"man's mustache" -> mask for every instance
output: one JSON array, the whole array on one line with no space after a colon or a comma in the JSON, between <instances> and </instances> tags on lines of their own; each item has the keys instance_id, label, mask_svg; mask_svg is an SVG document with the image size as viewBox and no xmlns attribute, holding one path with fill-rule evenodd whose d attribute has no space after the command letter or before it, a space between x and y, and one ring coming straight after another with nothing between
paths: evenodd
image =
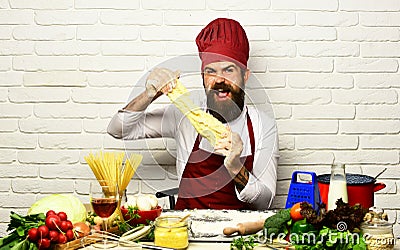
<instances>
[{"instance_id":1,"label":"man's mustache","mask_svg":"<svg viewBox=\"0 0 400 250\"><path fill-rule=\"evenodd\" d=\"M231 85L230 85L223 83L217 83L210 89L213 90L218 91L222 90L224 92L232 92L234 91Z\"/></svg>"}]
</instances>

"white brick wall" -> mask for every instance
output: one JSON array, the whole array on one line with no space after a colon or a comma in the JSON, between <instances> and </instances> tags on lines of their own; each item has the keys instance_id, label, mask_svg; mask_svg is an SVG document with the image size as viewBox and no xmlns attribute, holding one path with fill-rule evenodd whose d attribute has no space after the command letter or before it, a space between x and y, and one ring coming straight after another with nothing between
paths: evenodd
<instances>
[{"instance_id":1,"label":"white brick wall","mask_svg":"<svg viewBox=\"0 0 400 250\"><path fill-rule=\"evenodd\" d=\"M388 186L375 194L375 204L388 210L392 221L396 223L396 233L400 234L400 181L400 78L399 69L400 47L400 0L367 1L347 0L326 1L258 0L209 1L110 0L0 0L0 236L5 233L10 211L25 212L34 201L51 193L73 193L87 202L89 180L93 175L83 159L86 154L99 150L131 150L143 154L144 159L135 177L129 185L128 192L154 192L154 187L161 189L176 186L176 173L174 167L174 142L169 140L143 140L132 142L123 142L106 135L106 127L112 115L128 98L137 80L150 68L170 57L197 52L194 39L203 26L216 17L232 17L244 25L251 43L250 67L265 88L273 105L279 131L281 156L278 172L279 186L273 207L284 207L292 171L297 170L313 171L319 174L327 173L334 159L347 163L348 172L361 173L374 176L384 168L389 168L378 180Z\"/></svg>"}]
</instances>

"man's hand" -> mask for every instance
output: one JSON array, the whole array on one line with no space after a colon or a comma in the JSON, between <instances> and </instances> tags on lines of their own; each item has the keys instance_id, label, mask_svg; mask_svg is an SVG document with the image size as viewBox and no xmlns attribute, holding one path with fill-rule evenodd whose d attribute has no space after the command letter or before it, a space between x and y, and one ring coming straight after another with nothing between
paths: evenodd
<instances>
[{"instance_id":1,"label":"man's hand","mask_svg":"<svg viewBox=\"0 0 400 250\"><path fill-rule=\"evenodd\" d=\"M243 165L240 160L240 156L243 150L243 142L240 137L238 133L230 132L232 131L228 128L229 132L220 140L216 142L215 148L215 152L221 154L225 156L224 164L228 171L234 179L235 184L239 192L243 190L247 183L249 178L249 173L247 169Z\"/></svg>"},{"instance_id":2,"label":"man's hand","mask_svg":"<svg viewBox=\"0 0 400 250\"><path fill-rule=\"evenodd\" d=\"M149 98L153 98L158 94L160 93L165 94L172 91L172 90L175 86L175 79L179 78L180 73L181 72L177 71L174 72L168 69L164 68L156 68L151 71L146 81L146 89L147 95Z\"/></svg>"},{"instance_id":3,"label":"man's hand","mask_svg":"<svg viewBox=\"0 0 400 250\"><path fill-rule=\"evenodd\" d=\"M216 142L216 144L214 148L216 153L226 156L224 162L226 167L232 176L234 176L239 173L240 169L242 165L240 161L240 156L242 152L243 148L243 143L239 135L239 134L231 132L231 131L228 127L228 133L224 134L222 138Z\"/></svg>"}]
</instances>

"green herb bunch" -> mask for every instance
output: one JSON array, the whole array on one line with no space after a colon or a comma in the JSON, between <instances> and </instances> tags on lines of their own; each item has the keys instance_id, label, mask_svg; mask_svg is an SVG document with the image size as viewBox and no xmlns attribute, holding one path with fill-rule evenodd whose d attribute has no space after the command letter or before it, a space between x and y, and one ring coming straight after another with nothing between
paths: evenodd
<instances>
[{"instance_id":1,"label":"green herb bunch","mask_svg":"<svg viewBox=\"0 0 400 250\"><path fill-rule=\"evenodd\" d=\"M230 249L233 250L250 250L254 248L255 246L256 245L254 236L250 236L244 237L240 236L232 241L230 245Z\"/></svg>"},{"instance_id":2,"label":"green herb bunch","mask_svg":"<svg viewBox=\"0 0 400 250\"><path fill-rule=\"evenodd\" d=\"M28 240L27 236L29 229L43 225L45 225L45 221L46 217L43 213L24 216L19 215L15 212L11 212L10 217L11 218L7 230L9 233L8 235L0 239L0 250L38 250L37 244Z\"/></svg>"}]
</instances>

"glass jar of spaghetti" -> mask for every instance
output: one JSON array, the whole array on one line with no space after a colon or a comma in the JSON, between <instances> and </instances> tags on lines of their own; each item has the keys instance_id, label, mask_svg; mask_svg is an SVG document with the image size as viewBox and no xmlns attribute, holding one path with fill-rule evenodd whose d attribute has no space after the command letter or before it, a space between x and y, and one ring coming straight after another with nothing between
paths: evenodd
<instances>
[{"instance_id":1,"label":"glass jar of spaghetti","mask_svg":"<svg viewBox=\"0 0 400 250\"><path fill-rule=\"evenodd\" d=\"M176 216L165 216L163 217L158 217L155 222L154 238L155 238L154 244L157 246L173 248L178 249L186 249L189 243L188 236L188 224L187 220L181 221L182 217Z\"/></svg>"}]
</instances>

